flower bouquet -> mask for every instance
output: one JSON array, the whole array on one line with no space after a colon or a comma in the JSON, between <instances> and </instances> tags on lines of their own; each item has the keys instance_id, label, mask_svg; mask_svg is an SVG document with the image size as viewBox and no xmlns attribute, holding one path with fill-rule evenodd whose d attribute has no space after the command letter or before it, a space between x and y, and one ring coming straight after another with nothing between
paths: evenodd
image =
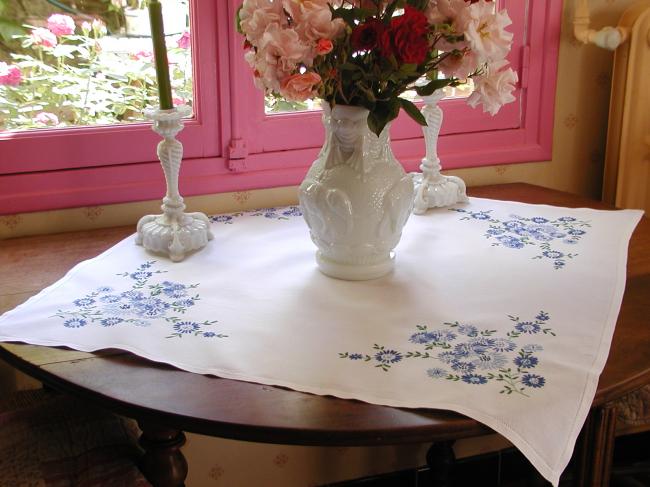
<instances>
[{"instance_id":1,"label":"flower bouquet","mask_svg":"<svg viewBox=\"0 0 650 487\"><path fill-rule=\"evenodd\" d=\"M244 0L237 16L238 29L245 37L246 59L253 70L255 84L267 94L291 101L301 101L316 97L323 100L323 121L326 131L325 144L300 187L300 205L318 251L316 257L320 270L329 276L352 280L374 279L392 270L395 249L414 204L414 183L394 157L390 147L388 127L402 109L419 124L428 125L418 107L403 94L412 89L422 96L428 96L447 86L456 86L472 78L474 90L468 100L473 107L481 103L486 111L495 114L502 104L512 101L517 77L505 59L512 42L512 34L504 29L511 23L506 11L497 12L493 2L486 0Z\"/></svg>"},{"instance_id":2,"label":"flower bouquet","mask_svg":"<svg viewBox=\"0 0 650 487\"><path fill-rule=\"evenodd\" d=\"M344 105L363 107L368 110L368 126L376 135L403 110L419 124L426 125L426 121L414 104L400 95L413 88L422 97L446 86L456 86L469 79L473 80L474 90L467 100L472 107L482 103L485 111L495 114L503 104L513 101L517 76L505 59L510 49L513 35L505 29L511 22L506 11L496 11L494 2L487 0L245 0L238 12L237 23L239 31L245 36L246 59L253 70L256 86L269 95L278 96L290 101L301 101L316 97L326 101L329 106ZM422 78L429 81L422 86Z\"/></svg>"}]
</instances>

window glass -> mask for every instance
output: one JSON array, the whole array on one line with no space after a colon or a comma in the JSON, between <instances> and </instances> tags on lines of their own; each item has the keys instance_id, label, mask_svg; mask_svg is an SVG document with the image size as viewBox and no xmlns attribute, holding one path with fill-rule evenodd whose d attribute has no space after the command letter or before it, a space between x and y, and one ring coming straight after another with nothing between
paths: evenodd
<instances>
[{"instance_id":1,"label":"window glass","mask_svg":"<svg viewBox=\"0 0 650 487\"><path fill-rule=\"evenodd\" d=\"M0 130L24 130L44 128L122 124L142 121L144 108L157 105L157 85L152 53L148 13L145 0L31 0L27 2L8 2L0 0L0 119ZM188 0L162 0L174 103L193 105L192 68Z\"/></svg>"}]
</instances>

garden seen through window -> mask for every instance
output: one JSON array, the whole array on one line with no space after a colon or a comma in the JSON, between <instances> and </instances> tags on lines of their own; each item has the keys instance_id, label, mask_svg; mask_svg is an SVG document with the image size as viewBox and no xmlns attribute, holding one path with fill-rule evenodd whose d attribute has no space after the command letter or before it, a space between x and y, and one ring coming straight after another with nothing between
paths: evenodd
<instances>
[{"instance_id":1,"label":"garden seen through window","mask_svg":"<svg viewBox=\"0 0 650 487\"><path fill-rule=\"evenodd\" d=\"M144 108L158 106L157 89L146 0L34 0L24 1L0 0L0 130L15 130L120 124L144 121ZM192 105L193 98L191 49L188 0L162 0L174 103Z\"/></svg>"}]
</instances>

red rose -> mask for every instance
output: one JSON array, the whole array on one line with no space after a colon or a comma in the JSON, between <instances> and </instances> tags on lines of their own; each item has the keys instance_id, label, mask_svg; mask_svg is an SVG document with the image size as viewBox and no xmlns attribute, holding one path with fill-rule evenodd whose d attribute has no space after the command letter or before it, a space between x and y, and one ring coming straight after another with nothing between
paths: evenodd
<instances>
[{"instance_id":1,"label":"red rose","mask_svg":"<svg viewBox=\"0 0 650 487\"><path fill-rule=\"evenodd\" d=\"M410 64L421 64L425 59L430 49L430 45L428 37L429 25L428 21L424 13L407 5L404 14L391 20L389 31L382 35L381 41L382 53L385 55L395 54L399 62Z\"/></svg>"},{"instance_id":2,"label":"red rose","mask_svg":"<svg viewBox=\"0 0 650 487\"><path fill-rule=\"evenodd\" d=\"M355 27L351 35L351 45L355 51L366 50L370 50L378 46L379 40L385 28L382 22L375 18L371 18Z\"/></svg>"}]
</instances>

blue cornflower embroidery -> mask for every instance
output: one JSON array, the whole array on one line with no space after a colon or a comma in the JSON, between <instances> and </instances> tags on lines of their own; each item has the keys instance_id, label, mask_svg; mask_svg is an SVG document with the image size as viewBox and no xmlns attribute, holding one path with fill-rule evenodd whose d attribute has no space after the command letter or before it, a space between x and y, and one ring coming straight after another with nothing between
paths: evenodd
<instances>
[{"instance_id":1,"label":"blue cornflower embroidery","mask_svg":"<svg viewBox=\"0 0 650 487\"><path fill-rule=\"evenodd\" d=\"M462 376L462 381L471 384L477 385L486 384L488 380L485 376L480 375L476 374L467 374Z\"/></svg>"},{"instance_id":2,"label":"blue cornflower embroidery","mask_svg":"<svg viewBox=\"0 0 650 487\"><path fill-rule=\"evenodd\" d=\"M390 363L396 363L402 360L402 355L398 352L394 350L381 350L375 354L375 358L378 362L387 364Z\"/></svg>"},{"instance_id":3,"label":"blue cornflower embroidery","mask_svg":"<svg viewBox=\"0 0 650 487\"><path fill-rule=\"evenodd\" d=\"M173 328L176 332L184 334L193 333L200 330L200 324L193 322L179 322L175 324L174 323Z\"/></svg>"},{"instance_id":4,"label":"blue cornflower embroidery","mask_svg":"<svg viewBox=\"0 0 650 487\"><path fill-rule=\"evenodd\" d=\"M532 322L521 322L516 325L515 328L518 332L523 333L530 334L534 334L538 333L541 329L540 325L536 323Z\"/></svg>"},{"instance_id":5,"label":"blue cornflower embroidery","mask_svg":"<svg viewBox=\"0 0 650 487\"><path fill-rule=\"evenodd\" d=\"M456 360L451 363L451 367L454 371L464 373L470 373L474 371L476 367L473 363L465 362L463 362Z\"/></svg>"},{"instance_id":6,"label":"blue cornflower embroidery","mask_svg":"<svg viewBox=\"0 0 650 487\"><path fill-rule=\"evenodd\" d=\"M138 271L131 274L130 275L131 278L135 280L146 280L152 276L153 275L151 272L139 271Z\"/></svg>"},{"instance_id":7,"label":"blue cornflower embroidery","mask_svg":"<svg viewBox=\"0 0 650 487\"><path fill-rule=\"evenodd\" d=\"M100 320L100 322L101 326L108 327L110 327L120 323L124 321L122 318L116 317L110 317Z\"/></svg>"},{"instance_id":8,"label":"blue cornflower embroidery","mask_svg":"<svg viewBox=\"0 0 650 487\"><path fill-rule=\"evenodd\" d=\"M506 247L515 249L519 249L524 247L523 241L517 238L511 236L503 235L496 238L500 243Z\"/></svg>"},{"instance_id":9,"label":"blue cornflower embroidery","mask_svg":"<svg viewBox=\"0 0 650 487\"><path fill-rule=\"evenodd\" d=\"M185 312L200 300L199 294L189 295L190 291L198 287L198 284L186 284L168 281L157 283L151 283L153 276L166 272L154 269L155 260L141 263L136 270L117 274L127 280L129 288L125 290L116 290L109 286L101 286L95 291L72 301L76 308L69 310L59 310L54 316L63 319L63 326L70 328L79 328L92 324L97 324L103 327L111 327L118 324L145 327L151 326L155 320L161 320L171 326L171 334L166 338L180 338L192 333L197 336L224 338L228 336L203 329L217 322L208 320L199 323L181 320L176 314Z\"/></svg>"},{"instance_id":10,"label":"blue cornflower embroidery","mask_svg":"<svg viewBox=\"0 0 650 487\"><path fill-rule=\"evenodd\" d=\"M478 335L478 330L476 326L463 324L457 327L457 329L458 333L472 337L474 337Z\"/></svg>"},{"instance_id":11,"label":"blue cornflower embroidery","mask_svg":"<svg viewBox=\"0 0 650 487\"><path fill-rule=\"evenodd\" d=\"M494 340L491 348L497 352L508 352L512 351L516 348L516 344L511 340L503 338L498 338Z\"/></svg>"},{"instance_id":12,"label":"blue cornflower embroidery","mask_svg":"<svg viewBox=\"0 0 650 487\"><path fill-rule=\"evenodd\" d=\"M522 369L526 369L533 368L538 364L538 359L535 357L525 355L527 356L521 356L514 359L514 364L518 367Z\"/></svg>"},{"instance_id":13,"label":"blue cornflower embroidery","mask_svg":"<svg viewBox=\"0 0 650 487\"><path fill-rule=\"evenodd\" d=\"M544 386L546 382L544 377L534 374L525 374L522 378L522 382L525 386L533 388L540 388Z\"/></svg>"},{"instance_id":14,"label":"blue cornflower embroidery","mask_svg":"<svg viewBox=\"0 0 650 487\"><path fill-rule=\"evenodd\" d=\"M435 379L442 378L446 378L448 374L448 373L445 369L439 368L431 368L427 370L427 375L431 378Z\"/></svg>"},{"instance_id":15,"label":"blue cornflower embroidery","mask_svg":"<svg viewBox=\"0 0 650 487\"><path fill-rule=\"evenodd\" d=\"M527 344L518 348L517 341L530 334L535 334L555 336L554 332L547 326L550 319L549 313L541 310L532 321L523 321L517 316L508 316L513 323L512 329L504 336L495 336L496 330L480 329L476 326L457 322L443 323L447 328L429 330L426 325L416 325L416 331L404 338L417 349L404 352L376 344L372 353L347 352L339 353L340 358L358 362L373 363L387 373L393 367L398 367L406 360L434 360L441 366L425 368L426 374L430 379L445 379L453 382L481 385L495 382L501 385L500 393L508 395L515 394L527 397L530 389L538 389L546 383L542 376L528 373L531 368L542 369L540 357L532 354L543 351L543 347L536 344Z\"/></svg>"},{"instance_id":16,"label":"blue cornflower embroidery","mask_svg":"<svg viewBox=\"0 0 650 487\"><path fill-rule=\"evenodd\" d=\"M517 215L509 215L507 219L499 219L491 215L493 210L484 210L479 212L457 208L452 208L451 210L465 215L460 220L481 220L489 224L484 236L493 241L492 246L514 249L522 249L528 246L540 248L540 253L531 258L536 259L549 260L555 269L561 269L565 267L568 259L576 258L578 254L558 251L555 245L560 242L574 247L587 232L583 228L591 227L589 222L578 220L572 217L563 217L553 220L539 216L535 216L528 218ZM477 214L482 216L477 218Z\"/></svg>"},{"instance_id":17,"label":"blue cornflower embroidery","mask_svg":"<svg viewBox=\"0 0 650 487\"><path fill-rule=\"evenodd\" d=\"M87 325L87 321L85 319L79 318L71 318L67 320L62 324L66 327L71 328L79 328Z\"/></svg>"}]
</instances>

